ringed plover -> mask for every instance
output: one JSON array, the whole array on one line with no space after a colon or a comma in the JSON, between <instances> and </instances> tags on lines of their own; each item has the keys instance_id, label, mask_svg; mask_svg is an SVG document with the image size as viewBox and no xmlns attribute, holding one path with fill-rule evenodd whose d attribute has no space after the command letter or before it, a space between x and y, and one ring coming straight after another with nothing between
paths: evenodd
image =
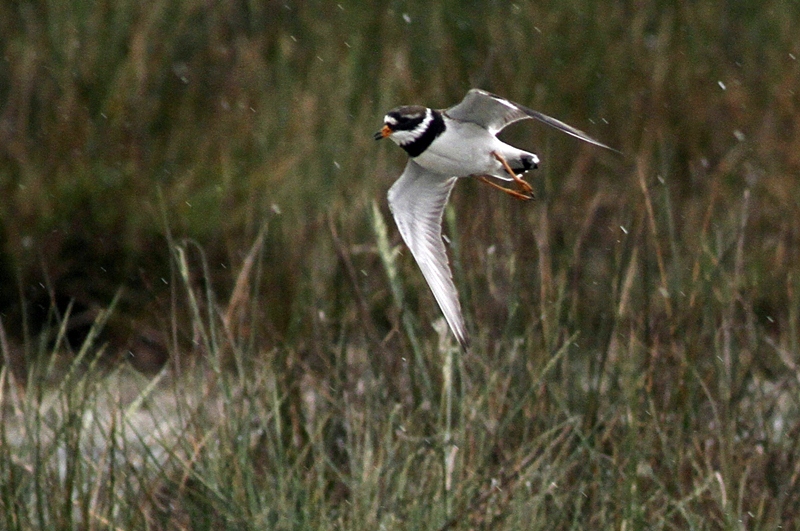
<instances>
[{"instance_id":1,"label":"ringed plover","mask_svg":"<svg viewBox=\"0 0 800 531\"><path fill-rule=\"evenodd\" d=\"M469 345L469 339L441 234L442 214L457 178L474 177L520 200L532 200L532 187L518 175L538 167L539 159L535 154L518 149L499 140L496 135L507 126L521 120L533 118L589 143L615 151L579 130L556 119L480 89L471 89L460 103L447 109L437 110L417 105L396 107L385 115L383 128L374 135L375 139L389 138L406 151L410 158L403 173L388 192L389 205L402 237L418 264L454 335L465 351ZM490 178L513 182L519 190L502 187Z\"/></svg>"}]
</instances>

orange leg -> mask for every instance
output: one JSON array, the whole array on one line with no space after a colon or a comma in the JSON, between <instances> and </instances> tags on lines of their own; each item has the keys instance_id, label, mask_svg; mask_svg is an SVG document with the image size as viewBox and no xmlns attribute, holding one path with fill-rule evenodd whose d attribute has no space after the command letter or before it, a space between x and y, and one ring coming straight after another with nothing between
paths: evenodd
<instances>
[{"instance_id":1,"label":"orange leg","mask_svg":"<svg viewBox=\"0 0 800 531\"><path fill-rule=\"evenodd\" d=\"M492 154L503 166L508 173L522 190L526 194L532 195L533 189L530 184L525 181L518 176L517 176L508 163L499 153L493 151Z\"/></svg>"},{"instance_id":2,"label":"orange leg","mask_svg":"<svg viewBox=\"0 0 800 531\"><path fill-rule=\"evenodd\" d=\"M510 195L515 198L520 200L527 201L533 199L533 194L527 195L522 193L515 190L505 188L494 182L488 178L484 176L478 176L478 179L487 184L493 187Z\"/></svg>"}]
</instances>

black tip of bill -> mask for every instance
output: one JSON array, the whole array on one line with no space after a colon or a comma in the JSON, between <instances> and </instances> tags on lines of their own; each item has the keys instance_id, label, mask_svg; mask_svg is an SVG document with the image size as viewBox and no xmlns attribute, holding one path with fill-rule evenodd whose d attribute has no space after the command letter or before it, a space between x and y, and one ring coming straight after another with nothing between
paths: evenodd
<instances>
[{"instance_id":1,"label":"black tip of bill","mask_svg":"<svg viewBox=\"0 0 800 531\"><path fill-rule=\"evenodd\" d=\"M384 136L382 131L379 131L375 133L373 137L376 140L380 140L385 137Z\"/></svg>"}]
</instances>

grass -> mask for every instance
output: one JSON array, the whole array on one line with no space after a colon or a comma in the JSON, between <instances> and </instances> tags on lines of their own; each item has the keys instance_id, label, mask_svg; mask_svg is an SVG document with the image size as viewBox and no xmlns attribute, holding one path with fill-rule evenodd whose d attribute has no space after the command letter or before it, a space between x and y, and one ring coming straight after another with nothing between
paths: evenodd
<instances>
[{"instance_id":1,"label":"grass","mask_svg":"<svg viewBox=\"0 0 800 531\"><path fill-rule=\"evenodd\" d=\"M98 2L1 4L0 8L0 337L0 528L13 529L792 529L800 523L798 443L799 325L798 246L798 5L776 0L755 9L721 3L594 4L580 0L545 3L311 3ZM382 197L405 163L400 149L371 141L385 111L400 103L452 105L472 86L484 87L576 125L626 154L620 158L531 124L510 127L503 138L539 153L544 165L531 178L538 200L524 205L467 180L457 186L444 219L455 276L475 344L469 353L459 353L416 266L402 245Z\"/></svg>"}]
</instances>

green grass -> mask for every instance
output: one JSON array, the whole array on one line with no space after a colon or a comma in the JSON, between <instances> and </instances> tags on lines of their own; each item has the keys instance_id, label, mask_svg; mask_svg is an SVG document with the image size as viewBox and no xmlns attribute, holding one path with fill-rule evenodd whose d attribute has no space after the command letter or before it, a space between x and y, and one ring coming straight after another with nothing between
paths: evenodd
<instances>
[{"instance_id":1,"label":"green grass","mask_svg":"<svg viewBox=\"0 0 800 531\"><path fill-rule=\"evenodd\" d=\"M593 3L580 0L538 3L409 2L218 3L154 0L150 2L0 3L0 429L0 529L791 529L800 525L799 409L800 383L799 186L800 154L800 5L788 0L773 0L756 8L723 2ZM543 167L529 176L538 199L526 205L466 179L455 189L445 221L455 278L475 345L468 353L459 353L413 260L400 241L383 198L406 159L398 147L371 140L386 110L401 103L448 106L477 85L572 123L625 154L619 157L531 123L510 127L503 138L540 154Z\"/></svg>"}]
</instances>

